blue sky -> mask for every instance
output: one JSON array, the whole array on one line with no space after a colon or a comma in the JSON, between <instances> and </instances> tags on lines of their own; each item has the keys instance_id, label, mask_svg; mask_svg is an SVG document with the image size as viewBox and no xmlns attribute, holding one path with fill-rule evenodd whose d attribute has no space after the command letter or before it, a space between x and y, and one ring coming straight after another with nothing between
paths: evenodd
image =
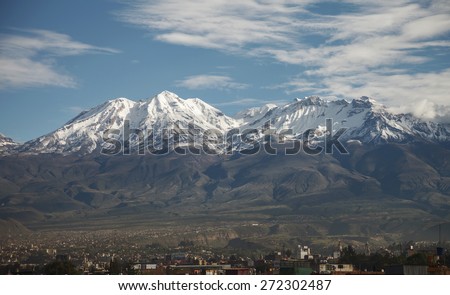
<instances>
[{"instance_id":1,"label":"blue sky","mask_svg":"<svg viewBox=\"0 0 450 295\"><path fill-rule=\"evenodd\" d=\"M116 97L125 97L136 100L148 98L164 90L170 90L184 98L198 97L231 115L242 109L270 102L281 103L309 95L318 95L329 98L353 98L365 95L371 96L397 112L411 112L424 119L447 120L450 106L450 3L446 1L364 1L360 0L332 1L287 0L283 1L243 1L221 0L197 1L135 1L113 0L93 1L1 0L0 5L0 132L18 141L25 141L47 133L59 127L79 112Z\"/></svg>"}]
</instances>

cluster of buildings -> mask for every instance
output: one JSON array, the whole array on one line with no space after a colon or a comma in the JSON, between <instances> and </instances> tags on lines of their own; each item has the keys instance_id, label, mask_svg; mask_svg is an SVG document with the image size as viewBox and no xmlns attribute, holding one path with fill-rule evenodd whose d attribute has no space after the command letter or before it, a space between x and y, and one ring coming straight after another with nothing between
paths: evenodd
<instances>
[{"instance_id":1,"label":"cluster of buildings","mask_svg":"<svg viewBox=\"0 0 450 295\"><path fill-rule=\"evenodd\" d=\"M71 264L79 274L133 274L156 275L268 275L296 275L325 274L329 275L350 274L450 274L448 267L443 263L446 256L443 248L438 248L435 254L421 250L415 250L413 246L409 246L406 250L399 254L410 257L422 252L427 257L427 261L421 264L410 265L404 264L390 265L376 271L364 269L355 263L344 263L341 256L344 252L340 243L328 257L314 253L310 247L300 245L292 251L273 251L265 255L259 253L252 257L236 254L230 249L207 249L184 242L173 248L162 247L157 244L146 245L134 243L129 241L116 241L114 237L107 234L103 237L95 236L84 236L80 239L62 238L43 239L37 244L29 240L18 242L7 241L0 244L0 274L46 274L45 266L51 263ZM370 250L367 245L361 256L366 257L371 255ZM393 255L386 248L381 255Z\"/></svg>"}]
</instances>

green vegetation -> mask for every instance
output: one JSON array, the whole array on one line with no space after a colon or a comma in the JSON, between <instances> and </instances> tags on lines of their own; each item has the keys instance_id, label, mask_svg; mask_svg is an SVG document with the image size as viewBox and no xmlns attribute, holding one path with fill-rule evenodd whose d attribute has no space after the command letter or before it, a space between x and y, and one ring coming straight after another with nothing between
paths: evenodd
<instances>
[{"instance_id":1,"label":"green vegetation","mask_svg":"<svg viewBox=\"0 0 450 295\"><path fill-rule=\"evenodd\" d=\"M393 255L389 253L384 254L376 253L369 255L362 254L356 253L355 249L351 246L344 247L339 260L339 263L351 264L355 266L360 270L375 271L379 272L386 268L386 266L393 265L428 265L427 256L426 254L421 252L412 255L408 257L404 254L398 255ZM442 264L447 265L445 266L450 267L450 252L448 252L443 258Z\"/></svg>"},{"instance_id":2,"label":"green vegetation","mask_svg":"<svg viewBox=\"0 0 450 295\"><path fill-rule=\"evenodd\" d=\"M45 265L44 269L43 274L50 275L73 275L80 274L74 265L69 261L55 261Z\"/></svg>"}]
</instances>

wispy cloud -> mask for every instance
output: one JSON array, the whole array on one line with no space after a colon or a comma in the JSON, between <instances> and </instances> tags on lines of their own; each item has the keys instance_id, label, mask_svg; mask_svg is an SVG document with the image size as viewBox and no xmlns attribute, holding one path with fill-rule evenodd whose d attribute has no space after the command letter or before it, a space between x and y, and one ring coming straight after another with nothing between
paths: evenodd
<instances>
[{"instance_id":1,"label":"wispy cloud","mask_svg":"<svg viewBox=\"0 0 450 295\"><path fill-rule=\"evenodd\" d=\"M129 2L128 8L118 13L119 18L126 22L147 28L153 31L157 30L156 39L170 43L207 48L224 49L230 51L234 51L247 45L271 42L290 42L289 38L290 30L289 30L291 18L285 16L302 11L300 7L288 7L288 5L275 3L252 1L207 0L197 1L186 1L162 0L160 1L137 1Z\"/></svg>"},{"instance_id":2,"label":"wispy cloud","mask_svg":"<svg viewBox=\"0 0 450 295\"><path fill-rule=\"evenodd\" d=\"M210 88L223 90L230 89L243 89L249 86L248 84L240 83L234 81L231 77L222 75L192 75L194 76L189 76L182 80L176 82L177 86L186 88L191 89L212 89Z\"/></svg>"},{"instance_id":3,"label":"wispy cloud","mask_svg":"<svg viewBox=\"0 0 450 295\"><path fill-rule=\"evenodd\" d=\"M0 58L0 89L25 87L50 85L54 86L69 87L75 87L76 83L72 77L66 74L61 73L56 70L52 61L33 61L32 59L25 57L14 57L14 58L2 56Z\"/></svg>"},{"instance_id":4,"label":"wispy cloud","mask_svg":"<svg viewBox=\"0 0 450 295\"><path fill-rule=\"evenodd\" d=\"M362 94L383 99L392 106L401 106L407 111L414 111L419 102L428 101L428 105L450 105L450 83L439 82L447 77L449 71L448 64L439 65L438 58L449 57L450 7L447 0L413 1L404 0L394 1L364 1L360 0L330 1L295 0L277 1L240 1L214 0L194 1L157 0L131 2L118 15L121 20L148 29L157 40L181 45L214 49L228 53L251 57L265 57L298 67L299 75L277 86L291 92L304 91L326 95L355 96ZM340 13L326 14L320 9L321 5L331 5ZM430 117L434 112L423 112L421 116Z\"/></svg>"},{"instance_id":5,"label":"wispy cloud","mask_svg":"<svg viewBox=\"0 0 450 295\"><path fill-rule=\"evenodd\" d=\"M63 56L78 55L90 53L117 53L117 50L109 48L95 46L73 40L67 35L45 30L15 30L16 34L0 35L0 89L21 87L46 86L75 87L76 83L73 77L57 69L57 59Z\"/></svg>"}]
</instances>

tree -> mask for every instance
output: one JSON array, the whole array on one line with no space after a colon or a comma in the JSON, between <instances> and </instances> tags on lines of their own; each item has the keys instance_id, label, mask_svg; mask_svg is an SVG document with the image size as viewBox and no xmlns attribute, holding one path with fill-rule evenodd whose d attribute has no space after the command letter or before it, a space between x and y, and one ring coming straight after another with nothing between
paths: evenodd
<instances>
[{"instance_id":1,"label":"tree","mask_svg":"<svg viewBox=\"0 0 450 295\"><path fill-rule=\"evenodd\" d=\"M444 257L444 259L443 264L450 268L450 250Z\"/></svg>"},{"instance_id":2,"label":"tree","mask_svg":"<svg viewBox=\"0 0 450 295\"><path fill-rule=\"evenodd\" d=\"M111 259L109 271L111 275L114 275L121 274L122 270L122 268L121 264L117 258L112 258L114 259Z\"/></svg>"},{"instance_id":3,"label":"tree","mask_svg":"<svg viewBox=\"0 0 450 295\"><path fill-rule=\"evenodd\" d=\"M264 260L257 260L254 265L257 274L267 274L270 268L270 264L268 263Z\"/></svg>"},{"instance_id":4,"label":"tree","mask_svg":"<svg viewBox=\"0 0 450 295\"><path fill-rule=\"evenodd\" d=\"M44 270L44 274L51 275L74 275L79 274L79 273L75 266L69 261L55 261L45 265Z\"/></svg>"},{"instance_id":5,"label":"tree","mask_svg":"<svg viewBox=\"0 0 450 295\"><path fill-rule=\"evenodd\" d=\"M358 260L357 254L353 246L349 245L348 246L343 248L342 251L341 256L339 260L340 263L345 263L356 264Z\"/></svg>"},{"instance_id":6,"label":"tree","mask_svg":"<svg viewBox=\"0 0 450 295\"><path fill-rule=\"evenodd\" d=\"M287 258L291 257L292 253L293 252L289 249L288 248L285 252L286 257L289 257Z\"/></svg>"},{"instance_id":7,"label":"tree","mask_svg":"<svg viewBox=\"0 0 450 295\"><path fill-rule=\"evenodd\" d=\"M423 253L417 253L407 258L406 263L406 264L411 265L426 265L428 264L426 255Z\"/></svg>"},{"instance_id":8,"label":"tree","mask_svg":"<svg viewBox=\"0 0 450 295\"><path fill-rule=\"evenodd\" d=\"M137 274L136 271L133 266L134 264L133 262L129 261L128 262L123 264L122 269L127 275L133 275Z\"/></svg>"}]
</instances>

